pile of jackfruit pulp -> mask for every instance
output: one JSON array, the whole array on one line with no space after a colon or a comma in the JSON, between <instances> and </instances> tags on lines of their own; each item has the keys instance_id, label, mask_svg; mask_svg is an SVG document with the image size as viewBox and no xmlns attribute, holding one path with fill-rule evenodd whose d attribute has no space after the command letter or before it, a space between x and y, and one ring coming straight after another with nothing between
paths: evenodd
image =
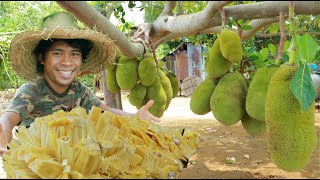
<instances>
[{"instance_id":1,"label":"pile of jackfruit pulp","mask_svg":"<svg viewBox=\"0 0 320 180\"><path fill-rule=\"evenodd\" d=\"M237 71L232 71L234 63L241 63L243 54L241 40L237 33L228 29L223 29L218 36L209 52L206 64L207 77L196 89L191 97L190 104L190 108L193 113L200 115L208 114L211 111L216 120L222 124L228 126L233 125L241 121L242 126L249 135L256 136L266 136L268 148L272 161L281 169L287 171L298 171L303 169L309 162L312 154L316 147L317 141L314 112L314 103L305 111L302 110L299 102L292 93L290 89L290 82L297 69L297 65L282 64L281 66L273 65L262 67L257 70L250 83L242 74Z\"/></svg>"},{"instance_id":2,"label":"pile of jackfruit pulp","mask_svg":"<svg viewBox=\"0 0 320 180\"><path fill-rule=\"evenodd\" d=\"M91 178L178 178L180 173L183 169L183 165L194 152L199 144L199 134L193 130L187 129L163 127L152 122L141 120L136 117L122 116L114 114L108 111L103 112L97 107L93 107L87 115L85 109L79 107L74 109L69 112L59 111L47 116L36 118L28 129L23 126L19 128L11 142L8 145L10 149L8 154L3 155L3 167L7 174L7 178L21 178L25 179L32 178L59 178L68 179Z\"/></svg>"},{"instance_id":3,"label":"pile of jackfruit pulp","mask_svg":"<svg viewBox=\"0 0 320 180\"><path fill-rule=\"evenodd\" d=\"M178 95L179 89L179 82L176 77L172 72L158 66L155 61L151 53L147 53L141 58L137 57L131 58L118 54L115 60L107 69L106 77L107 81L107 87L109 91L113 93L117 93L121 90L128 90L129 94L128 99L130 103L138 109L145 105L149 100L154 100L154 104L149 110L150 113L157 117L162 117L165 111L169 106L172 99Z\"/></svg>"}]
</instances>

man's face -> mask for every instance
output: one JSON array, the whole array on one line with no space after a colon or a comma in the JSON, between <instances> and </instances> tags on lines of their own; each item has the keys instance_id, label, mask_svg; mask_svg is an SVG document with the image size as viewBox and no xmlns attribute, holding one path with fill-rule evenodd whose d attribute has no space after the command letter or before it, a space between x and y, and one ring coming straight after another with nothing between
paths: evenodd
<instances>
[{"instance_id":1,"label":"man's face","mask_svg":"<svg viewBox=\"0 0 320 180\"><path fill-rule=\"evenodd\" d=\"M79 72L82 61L82 55L80 49L69 46L66 42L62 41L55 41L46 53L45 58L43 62L44 68L44 76L47 81L52 88L58 93L63 93L69 86Z\"/></svg>"}]
</instances>

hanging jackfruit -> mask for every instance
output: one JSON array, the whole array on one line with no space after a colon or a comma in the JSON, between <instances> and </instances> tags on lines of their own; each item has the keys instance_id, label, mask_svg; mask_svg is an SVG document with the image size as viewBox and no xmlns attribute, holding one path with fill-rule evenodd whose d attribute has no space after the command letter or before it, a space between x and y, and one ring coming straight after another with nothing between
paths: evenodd
<instances>
[{"instance_id":1,"label":"hanging jackfruit","mask_svg":"<svg viewBox=\"0 0 320 180\"><path fill-rule=\"evenodd\" d=\"M241 123L243 127L248 134L252 136L264 136L266 132L266 123L263 121L259 121L251 117L246 113L242 119L241 118Z\"/></svg>"},{"instance_id":2,"label":"hanging jackfruit","mask_svg":"<svg viewBox=\"0 0 320 180\"><path fill-rule=\"evenodd\" d=\"M138 75L141 83L145 86L149 86L154 82L157 75L157 69L155 61L152 55L148 53L144 55L144 58L139 62L138 69Z\"/></svg>"},{"instance_id":3,"label":"hanging jackfruit","mask_svg":"<svg viewBox=\"0 0 320 180\"><path fill-rule=\"evenodd\" d=\"M130 90L130 92L128 98L129 102L134 106L140 105L145 97L146 95L146 87L140 83L139 83L137 84L136 84L134 88Z\"/></svg>"},{"instance_id":4,"label":"hanging jackfruit","mask_svg":"<svg viewBox=\"0 0 320 180\"><path fill-rule=\"evenodd\" d=\"M138 70L137 72L138 67L138 63L136 58L130 58L125 56L121 56L119 59L118 64L116 70L116 79L118 84L121 89L126 90L130 90L135 86L138 81Z\"/></svg>"},{"instance_id":5,"label":"hanging jackfruit","mask_svg":"<svg viewBox=\"0 0 320 180\"><path fill-rule=\"evenodd\" d=\"M282 64L274 74L270 81L266 98L265 111L267 138L267 144L272 160L280 169L291 172L292 171L300 171L307 165L310 160L312 154L316 147L317 141L317 136L315 126L315 115L314 103L305 111L302 110L299 102L292 93L290 87L290 82L297 69L297 65Z\"/></svg>"},{"instance_id":6,"label":"hanging jackfruit","mask_svg":"<svg viewBox=\"0 0 320 180\"><path fill-rule=\"evenodd\" d=\"M120 91L120 88L117 82L116 75L116 69L112 70L111 68L107 68L106 77L106 84L109 91L113 93L116 93Z\"/></svg>"},{"instance_id":7,"label":"hanging jackfruit","mask_svg":"<svg viewBox=\"0 0 320 180\"><path fill-rule=\"evenodd\" d=\"M207 77L204 81L200 83L191 96L190 103L189 105L192 112L198 115L202 115L206 114L211 111L210 105L210 101L211 95L212 95L218 81L207 76Z\"/></svg>"},{"instance_id":8,"label":"hanging jackfruit","mask_svg":"<svg viewBox=\"0 0 320 180\"><path fill-rule=\"evenodd\" d=\"M220 45L219 38L217 38L214 42L213 46L212 47L209 52L209 56L208 56L205 68L207 75L208 76L215 79L221 77L229 71L232 66L233 63L230 61L224 58L222 54L220 49Z\"/></svg>"},{"instance_id":9,"label":"hanging jackfruit","mask_svg":"<svg viewBox=\"0 0 320 180\"><path fill-rule=\"evenodd\" d=\"M245 79L243 75L238 72L229 72L219 79L218 83L214 90L210 100L210 107L214 117L217 120L224 125L232 125L236 123L241 120L241 118L246 114L245 107L245 102L247 91L247 84Z\"/></svg>"},{"instance_id":10,"label":"hanging jackfruit","mask_svg":"<svg viewBox=\"0 0 320 180\"><path fill-rule=\"evenodd\" d=\"M264 66L266 67L259 68L256 72L252 79L252 80L249 86L246 101L246 110L249 115L253 118L259 121L265 121L265 101L267 93L269 83L272 76L278 68L279 67L273 66L268 67Z\"/></svg>"},{"instance_id":11,"label":"hanging jackfruit","mask_svg":"<svg viewBox=\"0 0 320 180\"><path fill-rule=\"evenodd\" d=\"M240 60L241 62L243 56L242 43L240 37L237 32L234 31L229 29L222 29L220 34L218 34L218 36L220 44L220 49L224 58L234 63L240 63Z\"/></svg>"},{"instance_id":12,"label":"hanging jackfruit","mask_svg":"<svg viewBox=\"0 0 320 180\"><path fill-rule=\"evenodd\" d=\"M173 93L173 98L177 96L179 92L179 82L176 76L176 75L169 71L165 69L163 69L163 70L167 76L170 80Z\"/></svg>"}]
</instances>

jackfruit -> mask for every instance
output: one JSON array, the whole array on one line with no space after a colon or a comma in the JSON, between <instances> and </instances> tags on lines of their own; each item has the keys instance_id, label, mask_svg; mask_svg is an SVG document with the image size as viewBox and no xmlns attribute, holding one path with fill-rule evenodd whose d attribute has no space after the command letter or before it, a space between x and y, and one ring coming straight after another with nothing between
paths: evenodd
<instances>
[{"instance_id":1,"label":"jackfruit","mask_svg":"<svg viewBox=\"0 0 320 180\"><path fill-rule=\"evenodd\" d=\"M219 82L214 90L210 100L210 105L214 118L224 125L232 125L236 123L241 120L241 118L246 114L245 107L245 102L247 91L247 84L245 79L243 75L238 72L229 72L219 79Z\"/></svg>"},{"instance_id":2,"label":"jackfruit","mask_svg":"<svg viewBox=\"0 0 320 180\"><path fill-rule=\"evenodd\" d=\"M175 74L165 69L163 71L165 72L167 76L170 80L173 93L173 98L177 96L179 92L180 87L179 86L179 82Z\"/></svg>"},{"instance_id":3,"label":"jackfruit","mask_svg":"<svg viewBox=\"0 0 320 180\"><path fill-rule=\"evenodd\" d=\"M115 58L110 64L107 68L109 70L115 70L117 66L119 60L121 56L119 50L116 50L116 54Z\"/></svg>"},{"instance_id":4,"label":"jackfruit","mask_svg":"<svg viewBox=\"0 0 320 180\"><path fill-rule=\"evenodd\" d=\"M240 63L240 60L241 62L243 56L242 43L240 37L238 33L232 30L228 29L222 29L220 33L218 36L220 44L220 49L224 58L234 63Z\"/></svg>"},{"instance_id":5,"label":"jackfruit","mask_svg":"<svg viewBox=\"0 0 320 180\"><path fill-rule=\"evenodd\" d=\"M214 78L214 79L222 77L225 74L229 71L232 66L233 63L230 61L224 58L221 52L220 47L220 43L218 37L214 42L214 43L211 49L210 49L206 64L205 69L207 73L207 76Z\"/></svg>"},{"instance_id":6,"label":"jackfruit","mask_svg":"<svg viewBox=\"0 0 320 180\"><path fill-rule=\"evenodd\" d=\"M266 132L266 123L263 121L259 121L251 117L246 113L242 119L241 118L241 123L243 127L248 134L252 136L264 136Z\"/></svg>"},{"instance_id":7,"label":"jackfruit","mask_svg":"<svg viewBox=\"0 0 320 180\"><path fill-rule=\"evenodd\" d=\"M299 102L291 92L290 85L291 80L297 69L297 65L282 64L274 74L270 81L266 98L265 111L267 138L267 145L273 162L281 169L289 172L302 170L309 162L312 154L316 147L317 141L317 137L315 125L315 114L314 103L305 111L302 110Z\"/></svg>"},{"instance_id":8,"label":"jackfruit","mask_svg":"<svg viewBox=\"0 0 320 180\"><path fill-rule=\"evenodd\" d=\"M149 54L147 53L143 59L139 62L138 69L138 76L140 80L141 83L145 86L149 86L154 82L157 75L157 69L155 61L151 54Z\"/></svg>"},{"instance_id":9,"label":"jackfruit","mask_svg":"<svg viewBox=\"0 0 320 180\"><path fill-rule=\"evenodd\" d=\"M265 101L267 93L269 83L272 76L278 68L279 67L273 66L267 67L263 67L258 69L253 77L251 82L249 86L246 101L246 110L250 117L251 117L259 121L265 121Z\"/></svg>"},{"instance_id":10,"label":"jackfruit","mask_svg":"<svg viewBox=\"0 0 320 180\"><path fill-rule=\"evenodd\" d=\"M147 98L150 100L154 100L154 104L157 104L161 106L161 105L165 105L167 100L167 96L165 91L162 86L160 79L161 78L157 76L155 82L151 85L147 87Z\"/></svg>"},{"instance_id":11,"label":"jackfruit","mask_svg":"<svg viewBox=\"0 0 320 180\"><path fill-rule=\"evenodd\" d=\"M120 88L117 82L116 75L116 69L112 70L112 69L107 68L106 77L106 83L108 90L112 93L116 93L120 91Z\"/></svg>"},{"instance_id":12,"label":"jackfruit","mask_svg":"<svg viewBox=\"0 0 320 180\"><path fill-rule=\"evenodd\" d=\"M119 86L122 90L131 90L136 84L138 80L138 70L137 72L138 67L138 63L136 58L130 58L125 56L121 56L118 63L116 70L116 79Z\"/></svg>"},{"instance_id":13,"label":"jackfruit","mask_svg":"<svg viewBox=\"0 0 320 180\"><path fill-rule=\"evenodd\" d=\"M131 105L136 106L141 104L146 95L146 87L140 83L138 83L134 88L130 90L130 95L129 93L128 99Z\"/></svg>"},{"instance_id":14,"label":"jackfruit","mask_svg":"<svg viewBox=\"0 0 320 180\"><path fill-rule=\"evenodd\" d=\"M210 99L216 86L217 82L218 81L208 77L204 80L204 81L200 83L191 96L190 103L190 108L192 112L198 115L202 115L206 114L211 111L210 103Z\"/></svg>"},{"instance_id":15,"label":"jackfruit","mask_svg":"<svg viewBox=\"0 0 320 180\"><path fill-rule=\"evenodd\" d=\"M173 95L173 91L171 86L171 82L170 80L167 76L163 71L164 70L159 69L158 74L159 78L160 76L160 81L163 88L166 93L167 98L166 103L165 109L167 109L172 99Z\"/></svg>"}]
</instances>

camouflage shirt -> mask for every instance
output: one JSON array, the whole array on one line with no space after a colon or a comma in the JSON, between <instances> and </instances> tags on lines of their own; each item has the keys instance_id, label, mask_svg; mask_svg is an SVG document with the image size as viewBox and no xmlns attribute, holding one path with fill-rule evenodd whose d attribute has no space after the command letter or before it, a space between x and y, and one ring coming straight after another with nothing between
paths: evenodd
<instances>
[{"instance_id":1,"label":"camouflage shirt","mask_svg":"<svg viewBox=\"0 0 320 180\"><path fill-rule=\"evenodd\" d=\"M99 99L92 93L88 87L78 81L73 81L66 92L62 94L58 94L53 90L51 88L45 80L42 78L34 81L23 84L17 91L12 100L9 104L5 111L9 111L18 113L21 118L21 125L29 127L31 123L36 119L34 118L45 116L51 114L56 111L63 109L64 110L70 110L75 107L79 106L86 109L88 113L92 106L99 106L101 103Z\"/></svg>"}]
</instances>

